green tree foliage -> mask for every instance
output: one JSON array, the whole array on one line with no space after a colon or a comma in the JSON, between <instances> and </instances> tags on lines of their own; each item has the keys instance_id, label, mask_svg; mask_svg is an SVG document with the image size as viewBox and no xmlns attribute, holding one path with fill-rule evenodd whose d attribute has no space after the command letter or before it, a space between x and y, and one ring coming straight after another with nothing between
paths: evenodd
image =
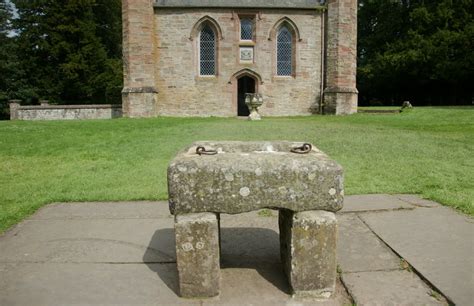
<instances>
[{"instance_id":1,"label":"green tree foliage","mask_svg":"<svg viewBox=\"0 0 474 306\"><path fill-rule=\"evenodd\" d=\"M9 63L8 56L9 58L8 45L10 44L10 40L8 34L10 30L10 26L9 22L11 19L11 9L4 0L0 0L0 101L4 101L7 97L6 91L7 87L8 67Z\"/></svg>"},{"instance_id":2,"label":"green tree foliage","mask_svg":"<svg viewBox=\"0 0 474 306\"><path fill-rule=\"evenodd\" d=\"M18 96L24 99L45 98L58 103L118 103L122 76L120 60L120 30L117 35L110 33L120 27L120 14L116 15L121 3L117 1L93 0L14 0L19 16L13 23L18 33L16 41L26 84L22 91L18 92Z\"/></svg>"},{"instance_id":3,"label":"green tree foliage","mask_svg":"<svg viewBox=\"0 0 474 306\"><path fill-rule=\"evenodd\" d=\"M413 0L360 0L359 5L359 16L358 85L363 103L372 103L376 101L382 101L387 104L400 104L404 100L410 100L416 104L471 104L473 99L474 59L474 5L472 0L439 0L435 1Z\"/></svg>"},{"instance_id":4,"label":"green tree foliage","mask_svg":"<svg viewBox=\"0 0 474 306\"><path fill-rule=\"evenodd\" d=\"M12 90L13 74L16 69L15 65L16 59L14 49L14 45L11 38L9 36L11 29L12 12L11 7L5 0L0 0L0 119L5 119L7 116L8 100Z\"/></svg>"}]
</instances>

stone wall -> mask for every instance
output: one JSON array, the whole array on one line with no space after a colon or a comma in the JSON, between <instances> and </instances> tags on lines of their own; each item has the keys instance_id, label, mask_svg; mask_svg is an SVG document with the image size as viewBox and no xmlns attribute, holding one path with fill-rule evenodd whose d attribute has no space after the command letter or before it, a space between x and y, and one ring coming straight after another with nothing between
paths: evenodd
<instances>
[{"instance_id":1,"label":"stone wall","mask_svg":"<svg viewBox=\"0 0 474 306\"><path fill-rule=\"evenodd\" d=\"M357 0L328 0L327 26L326 71L326 87L324 93L324 109L325 113L336 114L351 114L357 112L358 94L356 87L357 55Z\"/></svg>"},{"instance_id":2,"label":"stone wall","mask_svg":"<svg viewBox=\"0 0 474 306\"><path fill-rule=\"evenodd\" d=\"M68 120L91 119L109 119L122 117L122 105L52 105L30 106L22 106L17 102L10 102L10 116L11 120Z\"/></svg>"},{"instance_id":3,"label":"stone wall","mask_svg":"<svg viewBox=\"0 0 474 306\"><path fill-rule=\"evenodd\" d=\"M279 116L294 115L309 115L316 109L320 98L321 73L320 69L321 55L321 13L315 10L260 10L256 18L254 64L244 64L239 62L239 46L240 24L238 13L227 9L157 9L155 13L157 46L156 87L160 89L157 98L157 114L175 116L237 116L237 79L232 76L246 68L258 76L258 92L263 95L264 103L260 110L261 115ZM209 17L216 22L220 28L222 37L218 40L218 76L199 76L198 39L192 31L198 21L205 16ZM296 25L299 35L295 40L296 50L295 55L296 67L294 76L284 77L276 75L276 38L272 30L285 16ZM239 13L252 13L245 9Z\"/></svg>"},{"instance_id":4,"label":"stone wall","mask_svg":"<svg viewBox=\"0 0 474 306\"><path fill-rule=\"evenodd\" d=\"M357 110L357 91L355 81L356 65L357 13L357 0L327 0L327 7L311 2L310 7L302 6L303 1L277 2L286 8L266 7L268 3L260 1L261 6L252 8L239 1L228 1L210 6L199 6L204 2L184 1L123 0L124 73L123 108L125 117L178 116L237 116L237 78L246 74L257 80L257 92L263 95L264 103L259 112L265 116L308 115L319 111L324 96L325 114L350 114ZM295 28L295 73L289 77L276 76L276 38L274 28L285 18ZM198 27L200 20L207 20L218 29L217 76L199 76ZM255 18L254 63L243 63L239 61L240 16L248 15Z\"/></svg>"}]
</instances>

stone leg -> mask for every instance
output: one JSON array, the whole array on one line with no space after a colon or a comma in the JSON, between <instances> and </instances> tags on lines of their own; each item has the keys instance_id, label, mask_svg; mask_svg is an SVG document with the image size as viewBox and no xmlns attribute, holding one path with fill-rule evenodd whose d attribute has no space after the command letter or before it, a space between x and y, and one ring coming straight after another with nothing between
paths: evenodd
<instances>
[{"instance_id":1,"label":"stone leg","mask_svg":"<svg viewBox=\"0 0 474 306\"><path fill-rule=\"evenodd\" d=\"M193 298L198 297L211 297L219 294L220 286L220 258L218 226L218 220L216 214L212 213L197 213L195 214L179 215L175 217L175 228L176 246L177 264L179 280L180 295L183 297Z\"/></svg>"},{"instance_id":2,"label":"stone leg","mask_svg":"<svg viewBox=\"0 0 474 306\"><path fill-rule=\"evenodd\" d=\"M222 258L222 249L221 232L221 215L220 213L216 213L217 220L218 226L218 232L219 250L219 258Z\"/></svg>"},{"instance_id":3,"label":"stone leg","mask_svg":"<svg viewBox=\"0 0 474 306\"><path fill-rule=\"evenodd\" d=\"M289 210L280 210L279 217L281 256L283 266L294 295L299 296L307 296L323 298L329 298L335 289L336 277L336 251L337 221L333 212L321 211L311 211L295 213Z\"/></svg>"}]
</instances>

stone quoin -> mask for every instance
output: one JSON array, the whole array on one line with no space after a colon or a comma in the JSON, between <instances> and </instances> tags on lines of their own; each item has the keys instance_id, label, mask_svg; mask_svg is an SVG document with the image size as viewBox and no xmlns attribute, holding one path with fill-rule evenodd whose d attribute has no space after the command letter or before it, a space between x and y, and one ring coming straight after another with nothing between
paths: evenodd
<instances>
[{"instance_id":1,"label":"stone quoin","mask_svg":"<svg viewBox=\"0 0 474 306\"><path fill-rule=\"evenodd\" d=\"M316 113L337 114L349 114L357 112L356 65L357 0L275 0L271 1L225 0L216 1L204 0L123 0L123 43L124 67L123 112L126 117L181 116L249 116L245 101L245 93L257 93L262 95L265 102L259 110L262 116L308 115Z\"/></svg>"}]
</instances>

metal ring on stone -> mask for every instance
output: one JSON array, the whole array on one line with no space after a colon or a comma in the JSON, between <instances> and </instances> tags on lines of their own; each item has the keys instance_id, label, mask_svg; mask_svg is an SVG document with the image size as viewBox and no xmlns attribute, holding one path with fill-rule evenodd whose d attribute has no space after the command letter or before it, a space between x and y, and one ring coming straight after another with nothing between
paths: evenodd
<instances>
[{"instance_id":1,"label":"metal ring on stone","mask_svg":"<svg viewBox=\"0 0 474 306\"><path fill-rule=\"evenodd\" d=\"M308 143L306 143L302 145L302 146L294 148L290 150L292 153L301 154L306 154L312 151L312 145Z\"/></svg>"},{"instance_id":2,"label":"metal ring on stone","mask_svg":"<svg viewBox=\"0 0 474 306\"><path fill-rule=\"evenodd\" d=\"M215 150L206 150L205 147L201 146L198 146L196 149L196 153L199 155L216 155L218 152Z\"/></svg>"}]
</instances>

